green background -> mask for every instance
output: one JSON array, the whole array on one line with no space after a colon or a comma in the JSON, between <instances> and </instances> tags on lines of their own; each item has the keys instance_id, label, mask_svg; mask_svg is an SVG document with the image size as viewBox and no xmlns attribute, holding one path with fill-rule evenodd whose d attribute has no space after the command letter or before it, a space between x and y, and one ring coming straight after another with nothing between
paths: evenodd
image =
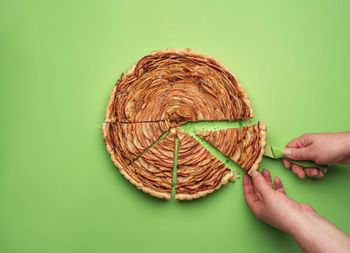
<instances>
[{"instance_id":1,"label":"green background","mask_svg":"<svg viewBox=\"0 0 350 253\"><path fill-rule=\"evenodd\" d=\"M250 97L256 118L267 122L269 143L282 146L289 140L306 132L339 131L349 130L350 84L350 68L349 1L184 1L67 1L18 1L6 0L0 2L0 110L1 114L0 165L0 252L238 252L299 252L298 247L291 237L257 220L246 206L242 189L242 180L227 185L204 199L188 202L158 200L139 191L121 176L110 160L105 148L99 127L104 120L104 111L110 92L121 73L150 51L170 47L187 47L213 55L224 62L236 75ZM350 167L338 166L331 170L323 180L300 180L278 162L264 158L260 168L269 168L273 176L278 175L284 183L288 195L297 201L310 204L322 215L346 232L350 234L349 195Z\"/></svg>"}]
</instances>

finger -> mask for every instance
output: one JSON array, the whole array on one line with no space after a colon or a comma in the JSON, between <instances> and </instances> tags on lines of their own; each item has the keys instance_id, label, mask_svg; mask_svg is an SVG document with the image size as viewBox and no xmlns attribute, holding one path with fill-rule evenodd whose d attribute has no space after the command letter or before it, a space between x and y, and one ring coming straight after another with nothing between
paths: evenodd
<instances>
[{"instance_id":1,"label":"finger","mask_svg":"<svg viewBox=\"0 0 350 253\"><path fill-rule=\"evenodd\" d=\"M299 140L300 137L292 140L288 143L287 143L286 147L289 148L296 148L300 147Z\"/></svg>"},{"instance_id":2,"label":"finger","mask_svg":"<svg viewBox=\"0 0 350 253\"><path fill-rule=\"evenodd\" d=\"M264 169L262 175L263 173L263 176L268 185L268 187L269 185L272 190L273 188L273 186L270 173L267 169Z\"/></svg>"},{"instance_id":3,"label":"finger","mask_svg":"<svg viewBox=\"0 0 350 253\"><path fill-rule=\"evenodd\" d=\"M282 160L282 161L285 167L288 169L291 167L291 162L287 161L289 160L283 159Z\"/></svg>"},{"instance_id":4,"label":"finger","mask_svg":"<svg viewBox=\"0 0 350 253\"><path fill-rule=\"evenodd\" d=\"M255 212L255 207L254 203L258 200L258 196L256 195L254 187L252 181L251 177L246 174L244 174L243 177L243 184L244 196L247 204L250 209L254 212Z\"/></svg>"},{"instance_id":5,"label":"finger","mask_svg":"<svg viewBox=\"0 0 350 253\"><path fill-rule=\"evenodd\" d=\"M289 148L301 148L306 147L312 144L312 139L310 138L310 134L305 134L301 136L292 140L288 143L287 143L286 147Z\"/></svg>"},{"instance_id":6,"label":"finger","mask_svg":"<svg viewBox=\"0 0 350 253\"><path fill-rule=\"evenodd\" d=\"M319 170L316 168L311 168L311 177L315 177L319 175Z\"/></svg>"},{"instance_id":7,"label":"finger","mask_svg":"<svg viewBox=\"0 0 350 253\"><path fill-rule=\"evenodd\" d=\"M264 178L258 171L254 171L252 177L253 184L256 191L262 195L262 197L263 197L270 193L272 190L269 186Z\"/></svg>"},{"instance_id":8,"label":"finger","mask_svg":"<svg viewBox=\"0 0 350 253\"><path fill-rule=\"evenodd\" d=\"M315 177L318 178L322 178L326 175L325 174L323 171L319 170L318 173L319 174Z\"/></svg>"},{"instance_id":9,"label":"finger","mask_svg":"<svg viewBox=\"0 0 350 253\"><path fill-rule=\"evenodd\" d=\"M311 168L305 168L304 170L305 174L309 177L312 177L311 172Z\"/></svg>"},{"instance_id":10,"label":"finger","mask_svg":"<svg viewBox=\"0 0 350 253\"><path fill-rule=\"evenodd\" d=\"M319 170L315 168L305 168L304 170L306 175L310 177L315 177L319 175Z\"/></svg>"},{"instance_id":11,"label":"finger","mask_svg":"<svg viewBox=\"0 0 350 253\"><path fill-rule=\"evenodd\" d=\"M302 179L306 178L305 177L305 173L302 167L294 164L292 164L292 170L295 175Z\"/></svg>"},{"instance_id":12,"label":"finger","mask_svg":"<svg viewBox=\"0 0 350 253\"><path fill-rule=\"evenodd\" d=\"M293 160L314 160L314 153L311 149L310 147L306 147L302 148L286 148L283 150L283 154L287 157Z\"/></svg>"},{"instance_id":13,"label":"finger","mask_svg":"<svg viewBox=\"0 0 350 253\"><path fill-rule=\"evenodd\" d=\"M244 174L243 177L243 186L244 194L246 195L251 194L255 194L255 190L253 185L252 180L250 176L247 175L249 174Z\"/></svg>"},{"instance_id":14,"label":"finger","mask_svg":"<svg viewBox=\"0 0 350 253\"><path fill-rule=\"evenodd\" d=\"M284 194L286 194L285 190L281 181L278 177L275 177L274 180L275 190Z\"/></svg>"}]
</instances>

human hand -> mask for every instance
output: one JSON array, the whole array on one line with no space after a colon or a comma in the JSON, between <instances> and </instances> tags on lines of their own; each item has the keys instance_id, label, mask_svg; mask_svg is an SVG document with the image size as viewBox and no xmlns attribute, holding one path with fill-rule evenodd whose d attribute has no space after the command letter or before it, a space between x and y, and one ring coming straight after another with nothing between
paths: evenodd
<instances>
[{"instance_id":1,"label":"human hand","mask_svg":"<svg viewBox=\"0 0 350 253\"><path fill-rule=\"evenodd\" d=\"M287 196L281 181L278 177L274 178L275 189L273 186L270 174L268 170L264 169L262 175L258 172L254 172L252 178L246 174L243 175L243 186L245 199L248 206L256 217L264 222L269 224L272 226L289 233L292 233L294 227L297 223L296 222L303 213L312 212L316 213L312 207L308 205L299 203L296 202Z\"/></svg>"},{"instance_id":2,"label":"human hand","mask_svg":"<svg viewBox=\"0 0 350 253\"><path fill-rule=\"evenodd\" d=\"M285 156L293 160L311 160L319 164L324 164L328 165L337 164L350 164L350 132L344 132L342 133L311 133L303 135L289 142L283 152ZM321 178L324 177L324 173L316 168L305 168L291 163L287 160L283 159L284 166L287 168L291 168L294 174L301 178L305 178L305 176Z\"/></svg>"},{"instance_id":3,"label":"human hand","mask_svg":"<svg viewBox=\"0 0 350 253\"><path fill-rule=\"evenodd\" d=\"M252 178L246 174L243 175L243 186L245 199L249 207L257 218L275 227L288 233L293 237L304 252L312 252L325 253L332 252L336 253L341 252L350 252L350 237L321 216L317 214L315 210L309 205L296 202L287 196L283 187L282 183L278 177L274 178L275 189L273 187L270 174L268 170L264 170L262 175L256 171L253 174Z\"/></svg>"}]
</instances>

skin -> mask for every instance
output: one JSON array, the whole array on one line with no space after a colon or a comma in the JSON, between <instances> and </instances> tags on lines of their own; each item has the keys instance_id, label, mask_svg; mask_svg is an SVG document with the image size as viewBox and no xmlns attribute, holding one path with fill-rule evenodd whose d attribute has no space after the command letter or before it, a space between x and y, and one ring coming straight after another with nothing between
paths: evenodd
<instances>
[{"instance_id":1,"label":"skin","mask_svg":"<svg viewBox=\"0 0 350 253\"><path fill-rule=\"evenodd\" d=\"M296 202L287 196L281 181L278 177L274 177L274 187L272 183L270 174L268 170L264 170L262 174L255 171L251 177L246 174L243 177L243 185L245 200L255 216L266 223L289 234L293 237L304 252L317 252L321 253L325 252L329 253L350 252L350 237L329 222L324 218L316 213L316 211L309 205Z\"/></svg>"},{"instance_id":2,"label":"skin","mask_svg":"<svg viewBox=\"0 0 350 253\"><path fill-rule=\"evenodd\" d=\"M338 164L350 164L350 131L346 132L338 133L311 133L305 134L289 142L283 152L285 156L293 160L311 160L319 164L329 165ZM315 168L303 168L297 165L292 164L283 158L283 163L285 167L292 170L294 174L303 179L307 176L312 177L321 178L325 176L323 172Z\"/></svg>"}]
</instances>

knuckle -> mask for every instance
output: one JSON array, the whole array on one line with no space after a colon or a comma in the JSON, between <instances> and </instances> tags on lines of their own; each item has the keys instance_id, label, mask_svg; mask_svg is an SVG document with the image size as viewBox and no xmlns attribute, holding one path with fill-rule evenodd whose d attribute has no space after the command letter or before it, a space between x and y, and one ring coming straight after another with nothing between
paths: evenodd
<instances>
[{"instance_id":1,"label":"knuckle","mask_svg":"<svg viewBox=\"0 0 350 253\"><path fill-rule=\"evenodd\" d=\"M313 145L309 146L307 150L308 152L308 156L310 160L316 161L317 157L317 151Z\"/></svg>"},{"instance_id":2,"label":"knuckle","mask_svg":"<svg viewBox=\"0 0 350 253\"><path fill-rule=\"evenodd\" d=\"M299 138L303 141L305 141L311 138L311 134L310 133L306 133L304 134Z\"/></svg>"}]
</instances>

